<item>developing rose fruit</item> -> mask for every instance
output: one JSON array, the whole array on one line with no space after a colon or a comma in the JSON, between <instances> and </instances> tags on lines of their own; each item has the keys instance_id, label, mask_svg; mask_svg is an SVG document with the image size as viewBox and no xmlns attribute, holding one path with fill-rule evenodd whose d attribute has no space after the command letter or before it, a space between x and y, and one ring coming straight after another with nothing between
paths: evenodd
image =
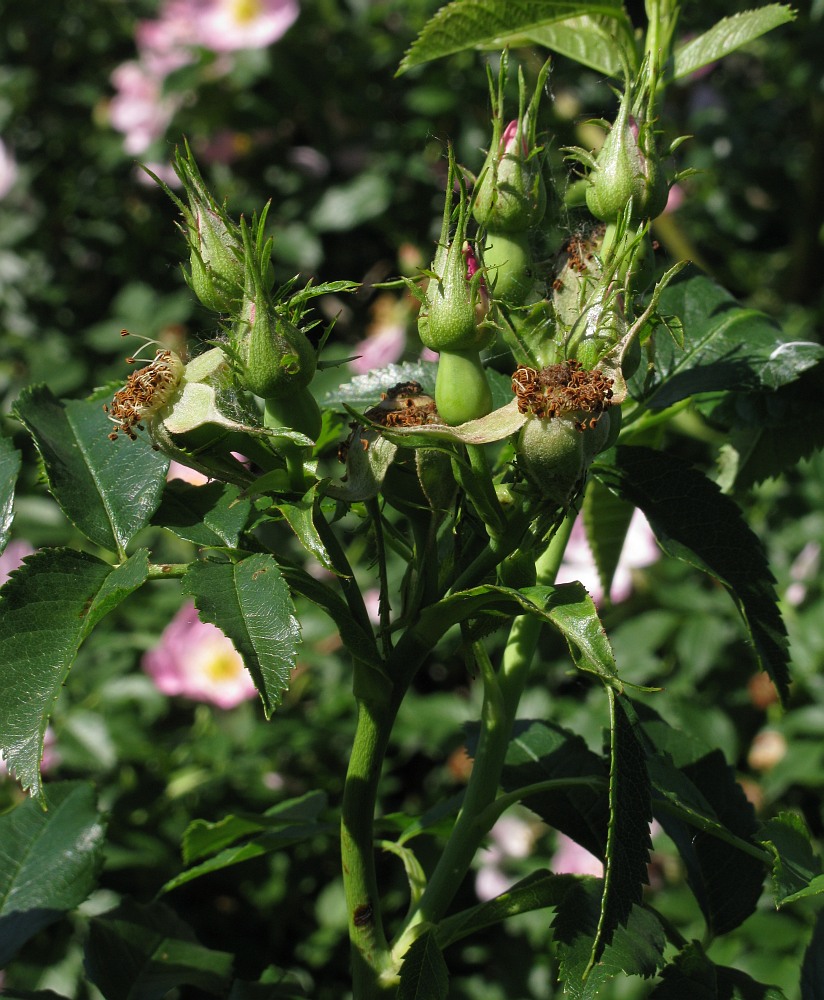
<instances>
[{"instance_id":1,"label":"developing rose fruit","mask_svg":"<svg viewBox=\"0 0 824 1000\"><path fill-rule=\"evenodd\" d=\"M464 351L444 351L440 354L436 382L435 400L439 415L446 424L456 426L483 416L492 411L492 394L477 350Z\"/></svg>"},{"instance_id":2,"label":"developing rose fruit","mask_svg":"<svg viewBox=\"0 0 824 1000\"><path fill-rule=\"evenodd\" d=\"M240 348L239 354L243 367L241 381L245 389L265 399L285 397L307 386L315 374L316 358L313 347L301 331L282 316L266 301L261 309L253 302L246 308L246 330L238 339Z\"/></svg>"},{"instance_id":3,"label":"developing rose fruit","mask_svg":"<svg viewBox=\"0 0 824 1000\"><path fill-rule=\"evenodd\" d=\"M488 305L488 299L483 277L472 249L466 240L459 244L457 239L445 247L439 247L431 269L438 278L431 278L425 296L425 305L419 320L419 335L424 345L434 351L477 350L486 345L490 338L489 332L482 324Z\"/></svg>"},{"instance_id":4,"label":"developing rose fruit","mask_svg":"<svg viewBox=\"0 0 824 1000\"><path fill-rule=\"evenodd\" d=\"M544 419L533 417L526 422L519 435L516 451L519 463L548 499L561 506L568 504L585 471L583 434L570 418Z\"/></svg>"},{"instance_id":5,"label":"developing rose fruit","mask_svg":"<svg viewBox=\"0 0 824 1000\"><path fill-rule=\"evenodd\" d=\"M504 126L504 92L507 78L508 56L506 52L502 56L496 89L489 72L490 97L493 120L493 132L488 154L473 196L473 214L479 226L492 233L520 233L539 224L545 213L547 197L543 176L542 151L536 142L539 105L549 69L548 60L539 72L534 92L527 107L526 87L522 71L518 73L519 95L519 116Z\"/></svg>"},{"instance_id":6,"label":"developing rose fruit","mask_svg":"<svg viewBox=\"0 0 824 1000\"><path fill-rule=\"evenodd\" d=\"M470 243L466 240L468 217L466 192L462 177L458 174L459 193L458 216L454 231L451 235L453 191L457 170L453 155L450 149L446 197L440 238L431 269L431 275L423 299L419 322L419 335L424 345L435 352L479 350L488 343L490 336L483 323L488 306L488 299L483 274Z\"/></svg>"},{"instance_id":7,"label":"developing rose fruit","mask_svg":"<svg viewBox=\"0 0 824 1000\"><path fill-rule=\"evenodd\" d=\"M599 371L584 370L579 362L574 360L551 365L539 371L525 366L519 367L513 375L512 384L519 412L529 415L519 435L517 450L519 463L547 497L559 505L567 505L594 456L607 445L611 437L607 410L612 404L612 380Z\"/></svg>"},{"instance_id":8,"label":"developing rose fruit","mask_svg":"<svg viewBox=\"0 0 824 1000\"><path fill-rule=\"evenodd\" d=\"M651 121L637 123L630 113L630 93L625 91L616 120L595 160L586 194L587 206L595 217L607 223L616 222L623 216L628 204L632 201L631 221L636 223L646 219L654 219L664 210L668 194L668 183L656 149Z\"/></svg>"},{"instance_id":9,"label":"developing rose fruit","mask_svg":"<svg viewBox=\"0 0 824 1000\"><path fill-rule=\"evenodd\" d=\"M245 389L264 399L284 399L307 387L317 370L315 351L303 332L294 325L274 303L268 289L268 272L271 255L271 240L263 243L262 222L254 218L251 229L241 219L241 232L244 248L244 295L240 318L232 333L232 346L240 365L240 381Z\"/></svg>"}]
</instances>

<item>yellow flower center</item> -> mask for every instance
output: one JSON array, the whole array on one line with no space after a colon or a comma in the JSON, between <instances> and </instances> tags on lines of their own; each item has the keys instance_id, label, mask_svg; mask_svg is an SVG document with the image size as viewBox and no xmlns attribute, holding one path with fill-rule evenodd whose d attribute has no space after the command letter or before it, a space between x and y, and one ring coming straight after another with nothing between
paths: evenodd
<instances>
[{"instance_id":1,"label":"yellow flower center","mask_svg":"<svg viewBox=\"0 0 824 1000\"><path fill-rule=\"evenodd\" d=\"M263 8L261 0L232 0L230 7L232 15L235 21L242 24L252 21L261 15Z\"/></svg>"},{"instance_id":2,"label":"yellow flower center","mask_svg":"<svg viewBox=\"0 0 824 1000\"><path fill-rule=\"evenodd\" d=\"M209 658L208 662L205 666L205 672L211 681L217 683L224 683L234 680L244 669L239 656L234 650L229 649L217 653Z\"/></svg>"}]
</instances>

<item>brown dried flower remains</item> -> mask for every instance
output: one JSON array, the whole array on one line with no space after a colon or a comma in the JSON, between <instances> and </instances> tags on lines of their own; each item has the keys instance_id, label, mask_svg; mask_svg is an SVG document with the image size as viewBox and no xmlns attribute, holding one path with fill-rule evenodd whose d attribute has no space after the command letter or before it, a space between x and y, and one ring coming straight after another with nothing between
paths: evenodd
<instances>
[{"instance_id":1,"label":"brown dried flower remains","mask_svg":"<svg viewBox=\"0 0 824 1000\"><path fill-rule=\"evenodd\" d=\"M426 424L440 422L434 399L423 392L422 386L413 380L397 384L381 394L379 403L365 411L364 417L371 422L389 428L422 426ZM349 426L352 430L350 437L339 447L338 456L341 461L345 461L347 454L355 439L359 434L362 448L367 451L369 444L369 438L360 433L361 425L353 421Z\"/></svg>"},{"instance_id":2,"label":"brown dried flower remains","mask_svg":"<svg viewBox=\"0 0 824 1000\"><path fill-rule=\"evenodd\" d=\"M136 439L135 429L144 430L142 421L150 417L166 405L181 381L184 365L178 355L168 349L158 349L152 363L130 374L124 387L115 393L111 404L104 404L103 408L117 428L107 436L113 441L118 440L118 432L122 432L132 440ZM135 358L127 358L128 363L135 363Z\"/></svg>"},{"instance_id":3,"label":"brown dried flower remains","mask_svg":"<svg viewBox=\"0 0 824 1000\"><path fill-rule=\"evenodd\" d=\"M595 427L601 414L612 405L613 389L613 380L596 369L585 370L579 361L572 360L548 366L540 370L521 365L512 376L512 386L520 413L529 413L544 420L562 416L572 416L576 427L581 431Z\"/></svg>"},{"instance_id":4,"label":"brown dried flower remains","mask_svg":"<svg viewBox=\"0 0 824 1000\"><path fill-rule=\"evenodd\" d=\"M595 252L600 245L605 229L604 225L596 226L589 234L573 234L564 246L562 252L566 257L565 263L573 270L579 273L583 273L588 270L589 264L593 261Z\"/></svg>"}]
</instances>

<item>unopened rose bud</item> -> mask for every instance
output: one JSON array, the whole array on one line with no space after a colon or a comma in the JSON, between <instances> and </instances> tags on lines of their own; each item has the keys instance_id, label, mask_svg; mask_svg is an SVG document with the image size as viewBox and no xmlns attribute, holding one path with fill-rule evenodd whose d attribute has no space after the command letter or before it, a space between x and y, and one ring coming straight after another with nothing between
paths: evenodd
<instances>
[{"instance_id":1,"label":"unopened rose bud","mask_svg":"<svg viewBox=\"0 0 824 1000\"><path fill-rule=\"evenodd\" d=\"M538 109L549 66L548 62L540 72L532 98L527 107L524 77L519 71L520 106L518 117L503 126L503 90L506 79L507 60L504 56L501 63L497 96L490 80L490 88L493 111L493 132L490 146L473 199L473 214L479 225L494 233L521 233L541 222L545 212L547 198L542 167L542 152L536 141Z\"/></svg>"},{"instance_id":2,"label":"unopened rose bud","mask_svg":"<svg viewBox=\"0 0 824 1000\"><path fill-rule=\"evenodd\" d=\"M245 288L240 318L232 334L232 346L240 364L239 378L243 388L265 399L284 399L306 387L314 376L316 369L316 357L314 349L303 332L294 325L275 304L270 294L264 277L267 273L271 248L270 242L261 246L261 238L253 243L251 230L242 219L241 227L244 249L245 275Z\"/></svg>"},{"instance_id":3,"label":"unopened rose bud","mask_svg":"<svg viewBox=\"0 0 824 1000\"><path fill-rule=\"evenodd\" d=\"M456 170L451 151L441 238L431 268L432 276L427 287L419 324L419 335L424 345L434 351L477 350L486 345L490 338L487 330L482 324L488 305L488 299L483 276L474 253L466 238L468 218L466 194L462 179L459 179L460 188L458 218L454 234L450 235L453 195L452 189Z\"/></svg>"},{"instance_id":4,"label":"unopened rose bud","mask_svg":"<svg viewBox=\"0 0 824 1000\"><path fill-rule=\"evenodd\" d=\"M628 89L623 95L617 118L595 160L595 166L589 176L589 186L586 192L587 205L594 216L607 223L616 222L622 218L631 200L632 206L630 221L635 223L648 219L654 219L665 209L668 193L668 183L656 148L651 121L636 122L630 112L630 94Z\"/></svg>"},{"instance_id":5,"label":"unopened rose bud","mask_svg":"<svg viewBox=\"0 0 824 1000\"><path fill-rule=\"evenodd\" d=\"M186 144L185 154L178 150L175 156L174 168L183 185L188 202L187 207L166 187L167 191L182 211L184 222L180 227L186 238L189 249L190 267L186 275L187 281L204 306L220 313L228 313L241 299L244 286L244 249L239 226L228 216L225 207L218 204L206 187L190 149Z\"/></svg>"}]
</instances>

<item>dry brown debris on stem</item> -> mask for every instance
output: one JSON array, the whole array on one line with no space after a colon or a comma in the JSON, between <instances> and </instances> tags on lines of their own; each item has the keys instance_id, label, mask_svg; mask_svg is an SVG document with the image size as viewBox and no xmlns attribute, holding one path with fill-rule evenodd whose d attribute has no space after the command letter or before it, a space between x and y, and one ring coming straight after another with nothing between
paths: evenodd
<instances>
[{"instance_id":1,"label":"dry brown debris on stem","mask_svg":"<svg viewBox=\"0 0 824 1000\"><path fill-rule=\"evenodd\" d=\"M379 403L364 412L364 417L371 422L388 428L421 426L440 422L434 399L425 393L421 385L413 380L397 384L382 394ZM361 425L355 421L349 424L352 431L349 437L339 448L338 456L341 461L345 461L349 450L358 435L363 449L368 450L369 438L360 433Z\"/></svg>"}]
</instances>

